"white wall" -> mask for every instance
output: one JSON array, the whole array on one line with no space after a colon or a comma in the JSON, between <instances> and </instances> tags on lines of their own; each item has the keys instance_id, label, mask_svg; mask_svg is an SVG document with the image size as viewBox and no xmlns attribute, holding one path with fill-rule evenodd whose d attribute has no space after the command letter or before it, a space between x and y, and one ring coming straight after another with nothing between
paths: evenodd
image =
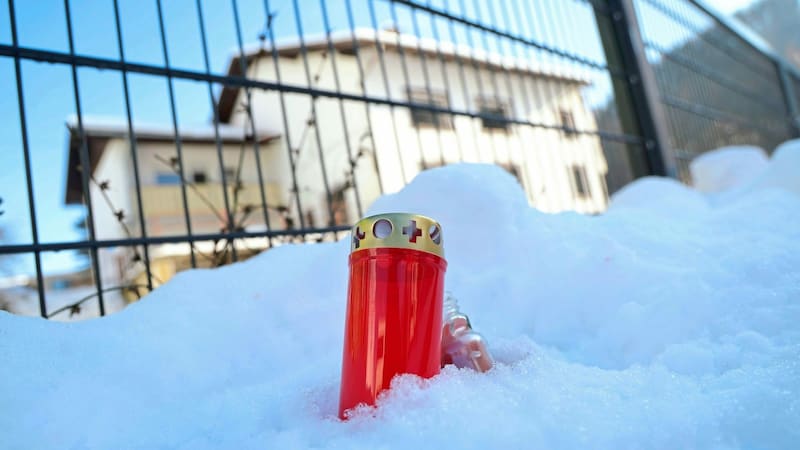
<instances>
[{"instance_id":1,"label":"white wall","mask_svg":"<svg viewBox=\"0 0 800 450\"><path fill-rule=\"evenodd\" d=\"M383 192L397 192L425 166L431 167L460 161L494 163L517 166L519 178L531 204L545 211L577 210L583 212L599 212L606 208L605 176L607 167L598 137L589 134L569 135L558 129L513 124L507 131L484 130L480 120L464 116L452 116L453 130L438 130L432 127L414 128L408 108L326 98L316 99L316 127L306 124L312 116L311 98L303 94L284 94L282 105L277 91L252 90L252 106L256 129L280 130L281 138L260 146L261 168L265 182L280 185L277 203L289 208L297 226L301 223L292 183L297 183L304 225L326 226L330 221L326 183L332 192L347 185L351 160L356 162L355 181L357 188L344 190L349 217L339 218L347 223L354 221ZM497 99L508 107L510 116L553 127L560 125L559 109L571 112L577 129L594 130L596 121L580 97L580 83L523 72L510 72L476 67L470 62L449 61L442 64L436 56L426 56L427 77L418 53L405 53L405 61L394 51L384 53L390 91L387 96L384 76L375 47L361 48L361 60L365 73L366 96L406 102L408 87L425 89L428 84L434 94L447 93L452 110L477 111L480 99ZM115 207L126 211L126 222L135 235L139 234L128 140L111 139L95 172L97 181L110 180L109 195ZM215 143L183 143L184 170L188 180L199 169L206 173L209 183L219 183L222 178ZM173 172L156 159L156 154L167 159L177 154L173 143L139 142L138 148L141 182L144 187L155 185L158 173ZM95 186L91 187L98 239L121 239L126 235ZM341 92L363 95L355 56L335 54ZM336 90L332 60L317 51L308 55L312 76L319 74L318 88ZM281 81L285 84L307 86L303 57L280 58ZM157 234L184 235L187 231L182 207L176 207L174 213L161 216ZM272 81L278 80L270 57L263 57L249 67L249 76ZM218 231L219 220L211 214L192 213L193 233ZM252 145L244 150L242 181L249 184L259 182ZM574 163L585 168L591 196L579 197L570 171ZM223 145L223 166L236 168L240 152L240 144ZM103 268L119 265L120 253L111 248L100 251ZM246 127L246 115L239 108L232 114L231 125ZM280 228L284 223L274 212L269 215L273 230ZM298 171L293 178L290 161L290 148Z\"/></svg>"},{"instance_id":2,"label":"white wall","mask_svg":"<svg viewBox=\"0 0 800 450\"><path fill-rule=\"evenodd\" d=\"M285 131L279 93L271 91L252 90L252 102L256 125L280 129L284 135L280 157L288 168L288 146L297 149L296 159L303 211L313 211L316 225L327 224L327 206L324 175L333 191L346 182L348 167L348 138L351 157L356 157L361 143L365 150L357 162L356 180L363 210L380 194L380 186L387 192L397 191L421 170L423 159L428 167L460 161L511 164L519 167L521 181L531 204L549 212L570 209L586 212L602 212L607 203L604 177L607 168L598 137L584 134L569 138L562 131L519 125L510 127L508 132L483 130L480 120L462 116L453 117L453 130L413 127L408 109L360 102L321 98L316 100L317 127L306 126L312 111L310 96L298 94L283 94L288 127ZM470 62L447 61L443 64L434 54L425 58L428 79L418 53L405 53L404 60L394 49L383 53L390 91L388 97L378 53L374 47L362 47L361 62L365 72L366 96L407 101L407 87L424 88L428 84L434 93L449 93L450 108L462 111L477 111L480 98L497 99L508 106L512 116L552 126L560 126L559 109L571 112L577 129L596 129L594 118L580 97L581 84L524 72L507 72L476 67ZM335 54L340 90L345 93L362 95L355 55ZM310 52L307 59L312 76L320 75L316 88L336 90L332 60L321 52ZM308 86L302 56L280 58L281 83ZM249 66L249 76L277 82L271 57L267 55ZM583 199L576 195L571 170L573 163L585 167L591 196ZM371 124L377 155L372 156L372 140L359 138L366 135ZM243 125L246 116L240 111L232 116L232 124ZM357 216L353 192L349 192L351 221ZM379 169L380 185L374 168L376 161ZM320 157L318 139L324 151ZM345 109L343 122L340 108ZM405 76L403 61L409 75Z\"/></svg>"},{"instance_id":3,"label":"white wall","mask_svg":"<svg viewBox=\"0 0 800 450\"><path fill-rule=\"evenodd\" d=\"M103 240L125 239L129 236L114 214L121 209L124 213L124 224L135 238L140 236L140 225L134 173L128 139L116 138L109 140L94 173L95 180L90 189L93 208L96 238ZM187 228L182 202L175 200L180 198L180 185L169 186L163 191L155 191L156 197L148 189L158 186L158 173L176 175L169 166L159 161L158 156L168 161L178 153L173 143L146 142L139 141L137 145L138 165L146 219L147 235L152 236L187 235ZM212 143L195 143L183 142L182 147L183 162L185 178L191 182L195 171L203 171L207 177L207 185L196 185L207 192L206 197L211 198L219 214L224 215L225 208L222 200L221 173L216 144ZM249 199L255 199L254 203L260 206L260 193L256 195L255 188L259 180L253 145L248 143L243 149L239 144L223 144L223 166L234 169L238 166L240 153L243 154L241 180L247 185ZM103 272L104 283L117 283L122 277L121 268L126 266L131 255L130 248L100 248L98 255ZM280 148L272 143L259 144L263 180L278 180L285 176L286 172L275 155ZM223 224L212 210L203 206L192 211L190 220L193 234L218 232ZM161 201L159 194L169 197L175 206L172 211L153 213L151 202ZM263 228L264 220L262 211L258 210L250 215L245 224L249 227ZM288 184L277 201L268 196L269 207L274 207L287 204L290 199ZM279 214L272 210L269 215L271 228L283 228L283 222ZM187 195L191 207L199 202L198 194L187 187ZM107 195L111 204L105 200L97 184L108 181ZM229 190L229 205L233 207L231 194ZM227 184L232 185L230 178Z\"/></svg>"},{"instance_id":4,"label":"white wall","mask_svg":"<svg viewBox=\"0 0 800 450\"><path fill-rule=\"evenodd\" d=\"M115 211L122 210L126 215L132 211L132 203L129 194L133 179L132 166L128 145L121 140L113 139L108 142L104 153L95 169L93 176L96 181L90 184L90 194L95 232L95 238L99 240L111 240L128 238L123 228L119 223L115 215ZM111 287L119 285L122 278L119 261L120 252L114 247L105 247L98 249L98 262L100 267L101 279L105 287ZM99 185L108 181L108 189L104 190L110 201L110 206L104 197Z\"/></svg>"}]
</instances>

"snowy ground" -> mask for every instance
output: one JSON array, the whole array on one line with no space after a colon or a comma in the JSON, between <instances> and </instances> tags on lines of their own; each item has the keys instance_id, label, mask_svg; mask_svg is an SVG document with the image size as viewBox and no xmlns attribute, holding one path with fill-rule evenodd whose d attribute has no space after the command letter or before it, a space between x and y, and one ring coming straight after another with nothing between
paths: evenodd
<instances>
[{"instance_id":1,"label":"snowy ground","mask_svg":"<svg viewBox=\"0 0 800 450\"><path fill-rule=\"evenodd\" d=\"M800 140L779 148L774 157L745 174L732 170L715 183L702 181L703 194L666 179L643 179L620 192L605 215L545 214L529 208L513 178L494 166L458 165L425 172L399 194L379 199L370 212L408 210L430 215L442 221L448 261L447 286L489 342L499 365L486 375L450 367L430 381L401 376L375 409L361 410L353 420L341 423L336 417L347 273L347 242L277 248L248 261L219 269L184 272L137 304L106 318L76 323L58 323L0 313L0 448L595 448L795 448L800 440L800 174ZM741 152L722 152L715 156L735 162ZM704 177L702 160L692 170Z\"/></svg>"}]
</instances>

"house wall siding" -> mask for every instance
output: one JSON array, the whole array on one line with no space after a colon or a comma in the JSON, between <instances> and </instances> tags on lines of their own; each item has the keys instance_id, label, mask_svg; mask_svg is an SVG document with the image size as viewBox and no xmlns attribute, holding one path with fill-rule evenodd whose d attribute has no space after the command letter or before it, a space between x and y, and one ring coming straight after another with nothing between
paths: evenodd
<instances>
[{"instance_id":1,"label":"house wall siding","mask_svg":"<svg viewBox=\"0 0 800 450\"><path fill-rule=\"evenodd\" d=\"M567 136L562 130L513 125L506 131L485 130L480 119L451 115L452 129L413 126L408 108L343 101L347 127L342 120L338 99L318 98L315 103L317 123L309 125L312 114L311 97L286 93L283 97L288 129L283 132L280 155L283 167L289 167L288 150L293 148L304 213L313 215L316 226L330 222L324 176L332 192L347 185L350 158L356 162L355 176L363 211L382 192L396 192L424 168L462 161L492 163L517 167L520 180L530 203L545 211L577 210L584 212L598 212L604 210L607 202L604 177L607 167L598 136L587 134ZM434 55L425 56L425 67L417 52L406 52L403 56L392 50L382 53L390 94L386 92L386 83L378 52L374 47L362 47L360 53L364 75L364 92L371 97L408 101L408 88L446 95L451 109L462 111L478 111L481 101L497 99L506 106L509 116L554 127L561 126L560 111L567 111L573 116L575 127L582 130L596 129L595 119L582 100L579 81L518 71L504 72L453 60L443 62ZM272 91L252 90L252 109L257 126L284 127L279 93ZM363 95L355 56L337 52L335 56L340 90L347 93ZM307 55L314 87L335 91L334 67L330 56L317 51ZM281 83L307 86L305 66L301 56L279 58ZM277 82L276 72L270 55L250 63L248 77ZM574 164L584 167L591 196L577 196L571 168ZM349 221L357 219L354 192L348 192ZM245 125L247 116L240 107L232 116L231 124ZM244 99L241 90L237 104ZM368 138L371 125L373 139ZM578 74L558 74L574 77Z\"/></svg>"}]
</instances>

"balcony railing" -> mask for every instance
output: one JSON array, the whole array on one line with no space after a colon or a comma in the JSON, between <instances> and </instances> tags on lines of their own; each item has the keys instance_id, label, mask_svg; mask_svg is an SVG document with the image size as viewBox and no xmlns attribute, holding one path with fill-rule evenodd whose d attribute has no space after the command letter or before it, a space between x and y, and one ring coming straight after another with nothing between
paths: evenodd
<instances>
[{"instance_id":1,"label":"balcony railing","mask_svg":"<svg viewBox=\"0 0 800 450\"><path fill-rule=\"evenodd\" d=\"M145 217L149 219L158 218L171 218L180 219L184 217L184 205L180 185L150 185L141 187L142 204ZM225 201L223 197L223 189L220 183L190 184L186 191L188 212L189 218L206 219L210 216L225 217ZM243 214L246 208L255 208L259 210L250 214L253 222L263 223L263 214L260 210L262 203L260 187L257 183L243 183L237 193L231 185L226 188L226 194L232 211L239 215ZM263 186L267 205L270 210L274 210L283 206L284 199L278 183L268 183ZM134 190L131 196L135 196Z\"/></svg>"}]
</instances>

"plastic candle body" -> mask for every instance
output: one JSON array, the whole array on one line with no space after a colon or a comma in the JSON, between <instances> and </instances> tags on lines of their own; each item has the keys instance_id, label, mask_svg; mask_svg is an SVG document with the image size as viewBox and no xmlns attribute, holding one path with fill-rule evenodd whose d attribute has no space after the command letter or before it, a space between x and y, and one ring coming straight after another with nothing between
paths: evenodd
<instances>
[{"instance_id":1,"label":"plastic candle body","mask_svg":"<svg viewBox=\"0 0 800 450\"><path fill-rule=\"evenodd\" d=\"M339 416L345 419L345 411L362 403L372 405L381 391L388 388L393 377L398 374L408 373L428 378L439 373L441 365L441 333L444 281L446 265L441 248L441 231L437 222L423 216L407 214L387 214L363 219L354 228L349 262L350 272L344 341Z\"/></svg>"}]
</instances>

